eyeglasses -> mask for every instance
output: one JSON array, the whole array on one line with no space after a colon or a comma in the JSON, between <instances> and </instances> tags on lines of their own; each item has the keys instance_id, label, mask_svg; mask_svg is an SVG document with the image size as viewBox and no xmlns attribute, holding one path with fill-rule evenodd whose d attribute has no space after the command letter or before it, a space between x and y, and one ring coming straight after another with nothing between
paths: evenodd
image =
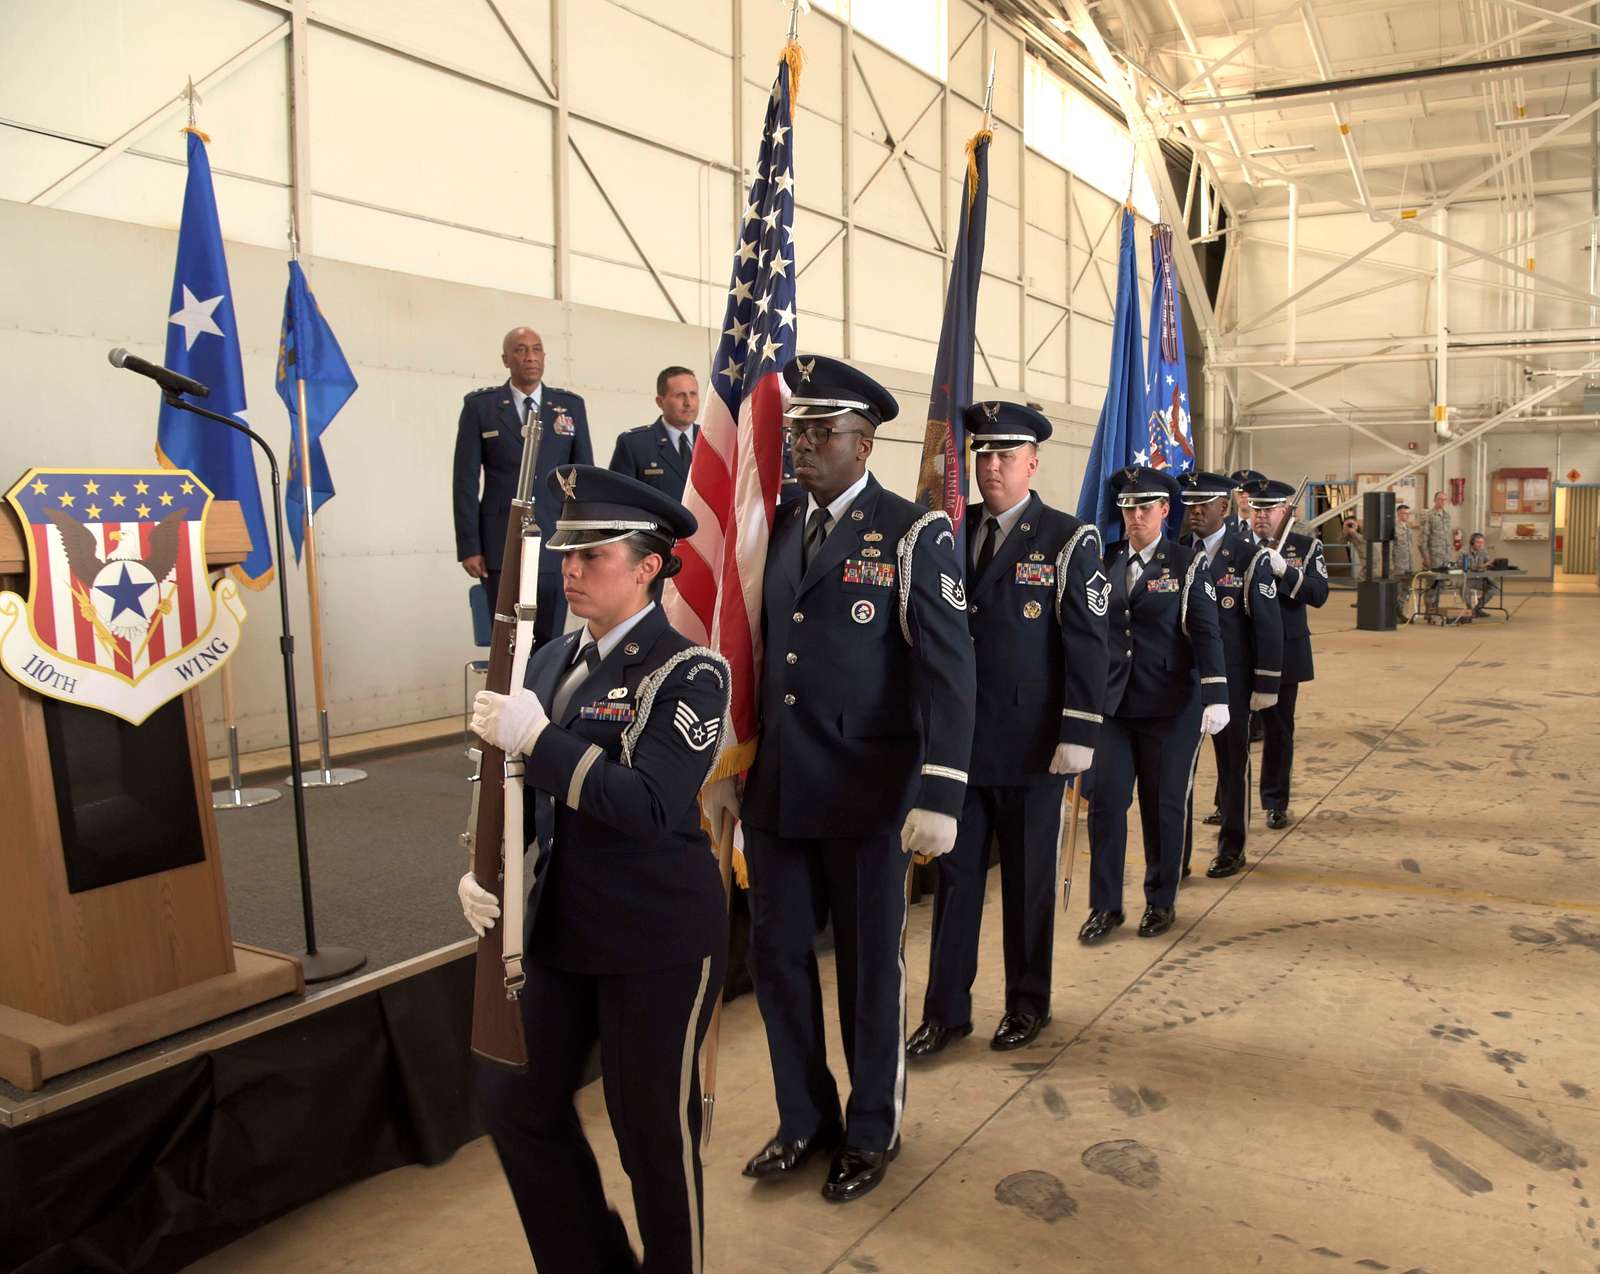
<instances>
[{"instance_id":1,"label":"eyeglasses","mask_svg":"<svg viewBox=\"0 0 1600 1274\"><path fill-rule=\"evenodd\" d=\"M784 430L791 443L797 442L802 436L815 448L821 448L827 445L831 438L836 435L863 435L865 430L836 429L830 426L813 424L791 424L785 426Z\"/></svg>"}]
</instances>

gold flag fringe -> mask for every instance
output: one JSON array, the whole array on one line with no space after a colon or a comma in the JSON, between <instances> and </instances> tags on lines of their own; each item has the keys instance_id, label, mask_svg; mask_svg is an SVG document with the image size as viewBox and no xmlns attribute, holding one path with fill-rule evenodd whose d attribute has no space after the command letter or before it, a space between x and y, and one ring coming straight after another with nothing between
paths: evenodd
<instances>
[{"instance_id":1,"label":"gold flag fringe","mask_svg":"<svg viewBox=\"0 0 1600 1274\"><path fill-rule=\"evenodd\" d=\"M993 134L992 129L981 129L968 140L965 147L967 161L966 190L968 210L970 212L976 199L978 180L976 153L978 146L991 141Z\"/></svg>"},{"instance_id":2,"label":"gold flag fringe","mask_svg":"<svg viewBox=\"0 0 1600 1274\"><path fill-rule=\"evenodd\" d=\"M198 137L203 142L209 145L212 139L209 134L192 125L180 129L180 134L187 134L191 133Z\"/></svg>"}]
</instances>

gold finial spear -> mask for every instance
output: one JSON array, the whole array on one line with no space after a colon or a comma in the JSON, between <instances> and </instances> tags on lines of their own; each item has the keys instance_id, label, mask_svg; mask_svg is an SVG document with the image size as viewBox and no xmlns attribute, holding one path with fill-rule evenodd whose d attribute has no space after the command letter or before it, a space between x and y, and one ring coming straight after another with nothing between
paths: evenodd
<instances>
[{"instance_id":1,"label":"gold finial spear","mask_svg":"<svg viewBox=\"0 0 1600 1274\"><path fill-rule=\"evenodd\" d=\"M983 122L982 127L985 132L990 129L992 120L992 106L996 75L997 51L991 51L991 63L988 76L983 105Z\"/></svg>"}]
</instances>

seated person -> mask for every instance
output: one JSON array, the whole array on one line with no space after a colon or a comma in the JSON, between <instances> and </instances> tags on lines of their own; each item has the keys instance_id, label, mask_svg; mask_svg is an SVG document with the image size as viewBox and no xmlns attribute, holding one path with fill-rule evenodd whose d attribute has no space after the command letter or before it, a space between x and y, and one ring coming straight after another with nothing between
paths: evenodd
<instances>
[{"instance_id":1,"label":"seated person","mask_svg":"<svg viewBox=\"0 0 1600 1274\"><path fill-rule=\"evenodd\" d=\"M1485 617L1487 604L1500 592L1498 588L1487 575L1472 576L1472 572L1487 570L1491 560L1486 550L1486 543L1484 533L1474 533L1470 538L1467 549L1461 556L1461 568L1469 574L1463 588L1469 596L1475 592L1477 596L1472 601L1472 612L1475 617Z\"/></svg>"}]
</instances>

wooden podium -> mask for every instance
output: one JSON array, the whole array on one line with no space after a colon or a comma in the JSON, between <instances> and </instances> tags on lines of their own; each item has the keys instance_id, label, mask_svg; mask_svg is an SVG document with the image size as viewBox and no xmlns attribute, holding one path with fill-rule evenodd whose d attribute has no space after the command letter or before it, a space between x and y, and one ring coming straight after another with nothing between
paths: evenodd
<instances>
[{"instance_id":1,"label":"wooden podium","mask_svg":"<svg viewBox=\"0 0 1600 1274\"><path fill-rule=\"evenodd\" d=\"M296 957L233 943L220 863L199 691L189 691L135 728L99 712L47 700L0 673L0 906L0 1078L29 1091L54 1076L285 994L304 993L302 970ZM71 860L82 827L128 826L146 835L151 822L168 828L166 853L184 864L116 880L138 868L103 869L116 883L96 884L96 869ZM210 569L244 561L250 542L236 501L212 504L205 537ZM12 508L0 502L0 587L27 595L24 539ZM135 775L148 777L156 764L166 766L159 811L143 810ZM74 748L93 772L74 780L64 772Z\"/></svg>"}]
</instances>

